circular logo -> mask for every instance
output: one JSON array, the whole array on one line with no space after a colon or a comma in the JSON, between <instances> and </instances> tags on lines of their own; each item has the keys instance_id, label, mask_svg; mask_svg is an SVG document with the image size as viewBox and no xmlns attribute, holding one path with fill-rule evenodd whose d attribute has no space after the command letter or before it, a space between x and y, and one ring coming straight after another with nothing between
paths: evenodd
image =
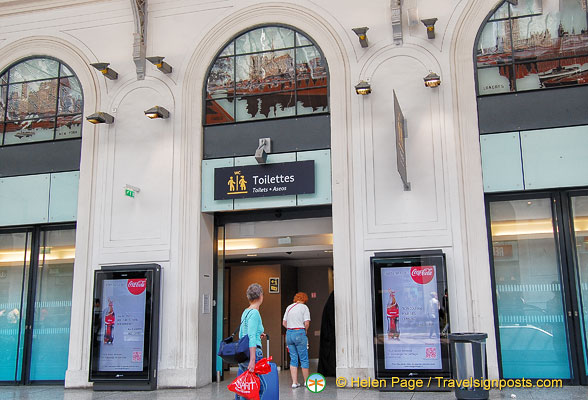
<instances>
[{"instance_id":1,"label":"circular logo","mask_svg":"<svg viewBox=\"0 0 588 400\"><path fill-rule=\"evenodd\" d=\"M141 278L143 279L128 279L127 282L127 287L130 293L134 295L139 295L145 291L146 287L146 278Z\"/></svg>"},{"instance_id":2,"label":"circular logo","mask_svg":"<svg viewBox=\"0 0 588 400\"><path fill-rule=\"evenodd\" d=\"M306 382L306 386L309 391L313 393L318 393L324 390L326 385L326 381L324 376L318 373L314 373L308 377Z\"/></svg>"},{"instance_id":3,"label":"circular logo","mask_svg":"<svg viewBox=\"0 0 588 400\"><path fill-rule=\"evenodd\" d=\"M411 276L414 281L418 284L426 284L430 282L433 278L435 273L434 266L415 266L411 268Z\"/></svg>"}]
</instances>

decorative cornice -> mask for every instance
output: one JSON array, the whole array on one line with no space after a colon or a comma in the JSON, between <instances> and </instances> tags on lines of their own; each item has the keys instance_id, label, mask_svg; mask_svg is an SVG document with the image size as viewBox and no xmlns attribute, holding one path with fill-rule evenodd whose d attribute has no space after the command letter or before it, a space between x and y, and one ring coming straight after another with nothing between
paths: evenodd
<instances>
[{"instance_id":1,"label":"decorative cornice","mask_svg":"<svg viewBox=\"0 0 588 400\"><path fill-rule=\"evenodd\" d=\"M147 12L147 0L130 0L131 2L135 24L135 31L133 35L133 60L136 66L137 79L142 81L145 77L145 69L146 63L145 59L146 55L146 34Z\"/></svg>"},{"instance_id":2,"label":"decorative cornice","mask_svg":"<svg viewBox=\"0 0 588 400\"><path fill-rule=\"evenodd\" d=\"M57 0L53 1L41 0L0 0L0 15L4 16L14 14L22 13L69 7L81 4L90 3L95 3L99 1L107 1L105 0Z\"/></svg>"}]
</instances>

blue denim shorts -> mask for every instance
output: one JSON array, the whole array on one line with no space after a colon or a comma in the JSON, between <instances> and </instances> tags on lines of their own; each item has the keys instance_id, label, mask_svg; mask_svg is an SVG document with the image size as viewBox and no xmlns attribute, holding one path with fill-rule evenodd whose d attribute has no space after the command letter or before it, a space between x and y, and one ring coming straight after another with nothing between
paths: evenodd
<instances>
[{"instance_id":1,"label":"blue denim shorts","mask_svg":"<svg viewBox=\"0 0 588 400\"><path fill-rule=\"evenodd\" d=\"M308 341L305 329L292 330L288 329L286 335L286 340L287 346L289 350L291 360L290 362L290 366L295 367L309 368L308 347Z\"/></svg>"}]
</instances>

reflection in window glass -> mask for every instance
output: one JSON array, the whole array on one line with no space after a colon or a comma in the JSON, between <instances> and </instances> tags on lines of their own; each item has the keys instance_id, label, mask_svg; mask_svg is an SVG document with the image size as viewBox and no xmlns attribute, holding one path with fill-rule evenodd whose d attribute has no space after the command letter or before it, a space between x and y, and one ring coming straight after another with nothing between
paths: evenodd
<instances>
[{"instance_id":1,"label":"reflection in window glass","mask_svg":"<svg viewBox=\"0 0 588 400\"><path fill-rule=\"evenodd\" d=\"M57 80L50 80L48 81L40 81L28 82L11 85L9 87L7 107L7 120L18 120L27 118L31 118L55 114L55 110L57 95Z\"/></svg>"},{"instance_id":2,"label":"reflection in window glass","mask_svg":"<svg viewBox=\"0 0 588 400\"><path fill-rule=\"evenodd\" d=\"M242 35L235 40L236 49L236 53L240 54L267 51L294 47L294 31L290 29L281 27L264 27L253 30Z\"/></svg>"},{"instance_id":3,"label":"reflection in window glass","mask_svg":"<svg viewBox=\"0 0 588 400\"><path fill-rule=\"evenodd\" d=\"M520 16L524 16L537 14L541 14L543 10L542 9L542 2L549 3L549 0L518 0L518 4L516 5L511 4L511 16L513 17Z\"/></svg>"},{"instance_id":4,"label":"reflection in window glass","mask_svg":"<svg viewBox=\"0 0 588 400\"><path fill-rule=\"evenodd\" d=\"M236 57L236 95L274 92L294 89L294 54L293 50L280 51L260 53Z\"/></svg>"},{"instance_id":5,"label":"reflection in window glass","mask_svg":"<svg viewBox=\"0 0 588 400\"><path fill-rule=\"evenodd\" d=\"M0 86L0 121L4 121L5 114L6 110L6 104L7 86ZM1 134L1 129L0 132Z\"/></svg>"},{"instance_id":6,"label":"reflection in window glass","mask_svg":"<svg viewBox=\"0 0 588 400\"><path fill-rule=\"evenodd\" d=\"M306 37L291 29L283 27L263 27L255 29L240 36L222 50L221 55L215 60L207 79L205 117L205 124L210 125L262 119L267 119L329 112L328 101L328 68L325 60L317 47ZM319 90L307 90L313 88Z\"/></svg>"},{"instance_id":7,"label":"reflection in window glass","mask_svg":"<svg viewBox=\"0 0 588 400\"><path fill-rule=\"evenodd\" d=\"M510 33L508 32L509 24L508 20L495 22L487 23L479 37L477 55L477 66L495 65L511 61L512 55Z\"/></svg>"},{"instance_id":8,"label":"reflection in window glass","mask_svg":"<svg viewBox=\"0 0 588 400\"><path fill-rule=\"evenodd\" d=\"M0 140L1 144L6 145L80 137L82 125L83 97L81 85L79 81L68 67L55 60L43 58L35 58L26 60L14 65L2 74L5 85L0 86L0 95L2 99L0 103L0 134L4 133L4 141Z\"/></svg>"},{"instance_id":9,"label":"reflection in window glass","mask_svg":"<svg viewBox=\"0 0 588 400\"><path fill-rule=\"evenodd\" d=\"M476 56L478 67L494 65L518 64L513 66L516 79L516 90L520 91L556 87L588 84L588 36L587 9L585 0L519 0L518 5L510 5L511 15L508 19L495 22L489 21L484 27L479 37ZM487 83L479 83L479 95L497 93L493 90L481 90ZM488 76L479 69L478 76Z\"/></svg>"},{"instance_id":10,"label":"reflection in window glass","mask_svg":"<svg viewBox=\"0 0 588 400\"><path fill-rule=\"evenodd\" d=\"M297 114L309 114L319 112L328 112L327 91L327 87L323 87L306 90L301 90L297 92Z\"/></svg>"},{"instance_id":11,"label":"reflection in window glass","mask_svg":"<svg viewBox=\"0 0 588 400\"><path fill-rule=\"evenodd\" d=\"M63 116L57 117L57 121L55 139L65 139L72 138L81 137L82 116L80 114L76 115Z\"/></svg>"},{"instance_id":12,"label":"reflection in window glass","mask_svg":"<svg viewBox=\"0 0 588 400\"><path fill-rule=\"evenodd\" d=\"M508 18L509 14L509 3L505 3L497 9L495 13L491 16L490 20L492 20Z\"/></svg>"},{"instance_id":13,"label":"reflection in window glass","mask_svg":"<svg viewBox=\"0 0 588 400\"><path fill-rule=\"evenodd\" d=\"M232 97L227 99L219 99L206 102L206 119L205 123L208 125L224 123L231 123L235 121L234 114L234 101Z\"/></svg>"},{"instance_id":14,"label":"reflection in window glass","mask_svg":"<svg viewBox=\"0 0 588 400\"><path fill-rule=\"evenodd\" d=\"M291 116L296 114L295 99L294 92L283 92L273 94L257 96L249 96L238 98L236 104L236 115L238 121L242 121L260 119L264 119Z\"/></svg>"},{"instance_id":15,"label":"reflection in window glass","mask_svg":"<svg viewBox=\"0 0 588 400\"><path fill-rule=\"evenodd\" d=\"M82 102L83 98L79 81L75 77L62 79L60 81L59 106L58 111L59 114L67 114L82 113Z\"/></svg>"},{"instance_id":16,"label":"reflection in window glass","mask_svg":"<svg viewBox=\"0 0 588 400\"><path fill-rule=\"evenodd\" d=\"M4 74L0 75L0 84L6 84L8 81L8 74L6 73L2 73Z\"/></svg>"},{"instance_id":17,"label":"reflection in window glass","mask_svg":"<svg viewBox=\"0 0 588 400\"><path fill-rule=\"evenodd\" d=\"M55 120L52 116L52 118L44 118L5 123L5 137L4 144L19 144L31 142L53 140L54 136Z\"/></svg>"},{"instance_id":18,"label":"reflection in window glass","mask_svg":"<svg viewBox=\"0 0 588 400\"><path fill-rule=\"evenodd\" d=\"M9 78L11 83L54 78L58 78L59 64L56 60L41 58L30 59L16 65L10 69L10 74Z\"/></svg>"},{"instance_id":19,"label":"reflection in window glass","mask_svg":"<svg viewBox=\"0 0 588 400\"><path fill-rule=\"evenodd\" d=\"M490 211L495 289L503 378L557 378L566 379L571 377L567 341L566 321L563 304L563 295L559 261L555 241L550 198L543 199L500 201L490 202Z\"/></svg>"},{"instance_id":20,"label":"reflection in window glass","mask_svg":"<svg viewBox=\"0 0 588 400\"><path fill-rule=\"evenodd\" d=\"M506 93L514 91L513 74L511 65L499 67L478 69L477 73L478 81L478 93L482 95L502 93Z\"/></svg>"},{"instance_id":21,"label":"reflection in window glass","mask_svg":"<svg viewBox=\"0 0 588 400\"><path fill-rule=\"evenodd\" d=\"M220 58L216 60L209 74L207 84L207 98L215 98L232 96L234 87L234 57L227 57L225 58Z\"/></svg>"},{"instance_id":22,"label":"reflection in window glass","mask_svg":"<svg viewBox=\"0 0 588 400\"><path fill-rule=\"evenodd\" d=\"M327 85L327 66L317 48L313 46L311 47L305 47L297 49L296 54L296 64L297 84L298 88L317 86L323 86Z\"/></svg>"}]
</instances>

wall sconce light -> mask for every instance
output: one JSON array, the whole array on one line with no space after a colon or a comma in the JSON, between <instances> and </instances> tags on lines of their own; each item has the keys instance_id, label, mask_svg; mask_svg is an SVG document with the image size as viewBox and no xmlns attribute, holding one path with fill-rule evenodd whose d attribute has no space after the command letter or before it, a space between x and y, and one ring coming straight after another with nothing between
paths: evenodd
<instances>
[{"instance_id":1,"label":"wall sconce light","mask_svg":"<svg viewBox=\"0 0 588 400\"><path fill-rule=\"evenodd\" d=\"M99 124L103 123L108 124L112 124L114 121L114 117L111 115L107 113L103 112L97 112L95 113L90 115L86 117L87 121L88 121L94 124Z\"/></svg>"},{"instance_id":2,"label":"wall sconce light","mask_svg":"<svg viewBox=\"0 0 588 400\"><path fill-rule=\"evenodd\" d=\"M271 138L260 138L258 147L255 152L255 157L256 161L260 164L265 164L266 162L268 153L271 153Z\"/></svg>"},{"instance_id":3,"label":"wall sconce light","mask_svg":"<svg viewBox=\"0 0 588 400\"><path fill-rule=\"evenodd\" d=\"M101 72L105 77L111 80L116 80L118 77L118 73L112 69L108 67L111 64L107 63L91 63L90 65Z\"/></svg>"},{"instance_id":4,"label":"wall sconce light","mask_svg":"<svg viewBox=\"0 0 588 400\"><path fill-rule=\"evenodd\" d=\"M166 74L167 74L171 73L173 69L172 66L162 60L165 58L161 56L154 56L152 57L146 57L146 59L152 63L154 65L162 72Z\"/></svg>"},{"instance_id":5,"label":"wall sconce light","mask_svg":"<svg viewBox=\"0 0 588 400\"><path fill-rule=\"evenodd\" d=\"M437 20L437 18L430 18L428 19L422 19L421 22L426 26L428 39L434 39L435 37L435 30L434 26Z\"/></svg>"},{"instance_id":6,"label":"wall sconce light","mask_svg":"<svg viewBox=\"0 0 588 400\"><path fill-rule=\"evenodd\" d=\"M369 28L367 27L360 27L358 28L353 28L354 33L358 36L361 47L364 48L368 47L368 41L366 33Z\"/></svg>"},{"instance_id":7,"label":"wall sconce light","mask_svg":"<svg viewBox=\"0 0 588 400\"><path fill-rule=\"evenodd\" d=\"M148 117L152 119L167 119L169 116L169 111L166 109L160 106L155 106L143 112Z\"/></svg>"},{"instance_id":8,"label":"wall sconce light","mask_svg":"<svg viewBox=\"0 0 588 400\"><path fill-rule=\"evenodd\" d=\"M430 72L425 78L424 76L424 83L426 87L433 88L438 86L441 84L441 80L439 75L431 71Z\"/></svg>"},{"instance_id":9,"label":"wall sconce light","mask_svg":"<svg viewBox=\"0 0 588 400\"><path fill-rule=\"evenodd\" d=\"M371 93L371 87L369 83L365 81L361 80L355 87L356 94L361 95L367 95Z\"/></svg>"}]
</instances>

